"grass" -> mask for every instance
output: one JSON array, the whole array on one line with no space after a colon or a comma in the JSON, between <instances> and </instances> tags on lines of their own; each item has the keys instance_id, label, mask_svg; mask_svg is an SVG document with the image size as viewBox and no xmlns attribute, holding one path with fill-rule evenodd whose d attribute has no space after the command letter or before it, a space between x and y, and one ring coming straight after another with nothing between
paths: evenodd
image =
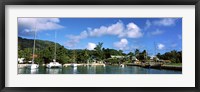
<instances>
[{"instance_id":1,"label":"grass","mask_svg":"<svg viewBox=\"0 0 200 92\"><path fill-rule=\"evenodd\" d=\"M170 66L182 66L182 63L171 63L167 64L165 64L163 65Z\"/></svg>"}]
</instances>

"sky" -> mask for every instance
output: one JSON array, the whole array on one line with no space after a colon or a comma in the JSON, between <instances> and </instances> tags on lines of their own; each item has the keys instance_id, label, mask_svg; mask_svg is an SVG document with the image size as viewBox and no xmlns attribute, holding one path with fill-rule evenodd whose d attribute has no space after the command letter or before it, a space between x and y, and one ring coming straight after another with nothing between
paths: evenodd
<instances>
[{"instance_id":1,"label":"sky","mask_svg":"<svg viewBox=\"0 0 200 92\"><path fill-rule=\"evenodd\" d=\"M150 56L156 53L160 53L162 54L169 51L173 50L182 51L182 18L18 18L18 36L23 38L34 39L34 33L36 33L36 39L52 41L56 42L62 45L68 49L84 49L93 50L99 42L103 42L103 48L110 48L118 50L123 50L124 53L133 52L137 49L141 51L146 50Z\"/></svg>"}]
</instances>

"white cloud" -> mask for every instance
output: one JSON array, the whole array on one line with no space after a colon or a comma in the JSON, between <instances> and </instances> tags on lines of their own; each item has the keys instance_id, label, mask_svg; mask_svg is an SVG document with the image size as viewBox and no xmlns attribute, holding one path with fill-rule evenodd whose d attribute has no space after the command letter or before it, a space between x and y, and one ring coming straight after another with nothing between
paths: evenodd
<instances>
[{"instance_id":1,"label":"white cloud","mask_svg":"<svg viewBox=\"0 0 200 92\"><path fill-rule=\"evenodd\" d=\"M58 24L60 21L58 18L18 18L18 24L19 32L18 30L19 34L19 35L23 35L27 36L26 35L34 32L36 28L38 32L39 31L52 30L63 28L64 28L63 26Z\"/></svg>"},{"instance_id":2,"label":"white cloud","mask_svg":"<svg viewBox=\"0 0 200 92\"><path fill-rule=\"evenodd\" d=\"M164 33L164 31L158 29L155 31L151 32L151 35L159 35Z\"/></svg>"},{"instance_id":3,"label":"white cloud","mask_svg":"<svg viewBox=\"0 0 200 92\"><path fill-rule=\"evenodd\" d=\"M138 38L142 36L143 34L142 35L141 30L136 24L132 23L130 23L127 25L128 33L127 31L127 36L130 38Z\"/></svg>"},{"instance_id":4,"label":"white cloud","mask_svg":"<svg viewBox=\"0 0 200 92\"><path fill-rule=\"evenodd\" d=\"M158 50L163 50L165 47L165 45L160 43L157 45Z\"/></svg>"},{"instance_id":5,"label":"white cloud","mask_svg":"<svg viewBox=\"0 0 200 92\"><path fill-rule=\"evenodd\" d=\"M148 19L145 24L146 24L145 28L143 29L148 30L146 29L150 28L151 24L152 25L150 21Z\"/></svg>"},{"instance_id":6,"label":"white cloud","mask_svg":"<svg viewBox=\"0 0 200 92\"><path fill-rule=\"evenodd\" d=\"M79 34L81 35L68 35L66 36L70 39L74 39L78 40L82 39L87 38L88 34L87 35L87 31L84 31Z\"/></svg>"},{"instance_id":7,"label":"white cloud","mask_svg":"<svg viewBox=\"0 0 200 92\"><path fill-rule=\"evenodd\" d=\"M165 19L161 19L153 22L155 24L153 25L164 26L170 26L175 25L175 21L178 19L172 18L163 18Z\"/></svg>"},{"instance_id":8,"label":"white cloud","mask_svg":"<svg viewBox=\"0 0 200 92\"><path fill-rule=\"evenodd\" d=\"M134 23L132 23L134 22L130 23L126 26L127 28L124 32L119 35L119 37L123 37L134 38L138 38L143 36L143 35L140 28Z\"/></svg>"},{"instance_id":9,"label":"white cloud","mask_svg":"<svg viewBox=\"0 0 200 92\"><path fill-rule=\"evenodd\" d=\"M125 28L123 23L120 21L116 23L111 25L112 26L105 27L107 26L102 26L98 28L93 28L95 29L87 28L89 29L88 32L89 34L88 35L92 37L99 37L105 35L115 35L119 37L123 37L134 38L138 38L142 36L143 35L140 28L134 23L133 22L128 24L127 26L126 24L126 28Z\"/></svg>"},{"instance_id":10,"label":"white cloud","mask_svg":"<svg viewBox=\"0 0 200 92\"><path fill-rule=\"evenodd\" d=\"M94 37L98 36L107 35L120 35L118 34L122 33L123 29L124 31L123 23L120 21L115 24L110 25L112 26L105 27L107 26L102 26L98 28L93 29L93 30L90 28L88 28L89 34L90 36L94 36Z\"/></svg>"},{"instance_id":11,"label":"white cloud","mask_svg":"<svg viewBox=\"0 0 200 92\"><path fill-rule=\"evenodd\" d=\"M79 43L81 39L87 38L88 34L87 31L84 31L79 34L81 35L68 35L66 36L70 39L65 43L65 46L69 47L73 47L78 43Z\"/></svg>"},{"instance_id":12,"label":"white cloud","mask_svg":"<svg viewBox=\"0 0 200 92\"><path fill-rule=\"evenodd\" d=\"M142 37L143 34L142 33L140 28L135 24L133 22L128 24L128 26L127 24L125 28L124 24L120 21L118 21L118 22L109 26L100 26L102 27L91 29L93 28L88 27L87 30L82 32L78 35L67 35L67 39L68 37L69 39L66 44L67 47L72 47L76 45L81 39L84 39L88 37L98 37L106 35L113 35L117 36L121 38L123 37L130 38L137 38Z\"/></svg>"},{"instance_id":13,"label":"white cloud","mask_svg":"<svg viewBox=\"0 0 200 92\"><path fill-rule=\"evenodd\" d=\"M96 44L94 43L88 43L87 45L87 49L90 50L94 50L94 49L96 46Z\"/></svg>"},{"instance_id":14,"label":"white cloud","mask_svg":"<svg viewBox=\"0 0 200 92\"><path fill-rule=\"evenodd\" d=\"M71 48L76 46L76 44L80 41L76 40L70 40L66 42L65 45L66 46Z\"/></svg>"},{"instance_id":15,"label":"white cloud","mask_svg":"<svg viewBox=\"0 0 200 92\"><path fill-rule=\"evenodd\" d=\"M128 40L123 38L124 39L122 39L118 42L116 42L112 45L115 45L113 46L121 50L126 49L128 44Z\"/></svg>"}]
</instances>

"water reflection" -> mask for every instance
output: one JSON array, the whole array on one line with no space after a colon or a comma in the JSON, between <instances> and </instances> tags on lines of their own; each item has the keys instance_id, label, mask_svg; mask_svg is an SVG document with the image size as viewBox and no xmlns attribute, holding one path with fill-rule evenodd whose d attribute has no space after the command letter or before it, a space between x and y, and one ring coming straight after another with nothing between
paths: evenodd
<instances>
[{"instance_id":1,"label":"water reflection","mask_svg":"<svg viewBox=\"0 0 200 92\"><path fill-rule=\"evenodd\" d=\"M179 71L166 70L152 69L148 69L135 66L127 66L123 67L117 66L108 66L110 65L104 66L91 66L87 65L89 66L80 66L74 67L70 66L61 68L46 68L42 66L41 65L38 69L32 70L31 70L27 68L19 68L18 71L19 74L180 74L183 72Z\"/></svg>"},{"instance_id":2,"label":"water reflection","mask_svg":"<svg viewBox=\"0 0 200 92\"><path fill-rule=\"evenodd\" d=\"M73 74L77 74L77 67L73 67Z\"/></svg>"},{"instance_id":3,"label":"water reflection","mask_svg":"<svg viewBox=\"0 0 200 92\"><path fill-rule=\"evenodd\" d=\"M46 73L49 74L58 74L62 73L62 69L60 68L46 68Z\"/></svg>"},{"instance_id":4,"label":"water reflection","mask_svg":"<svg viewBox=\"0 0 200 92\"><path fill-rule=\"evenodd\" d=\"M23 68L19 68L18 71L19 74L23 73L24 74L38 74L39 72L38 73L39 69L35 69Z\"/></svg>"},{"instance_id":5,"label":"water reflection","mask_svg":"<svg viewBox=\"0 0 200 92\"><path fill-rule=\"evenodd\" d=\"M28 71L27 72L31 71L29 72L32 74L37 74L38 73L38 69L27 69Z\"/></svg>"},{"instance_id":6,"label":"water reflection","mask_svg":"<svg viewBox=\"0 0 200 92\"><path fill-rule=\"evenodd\" d=\"M23 68L18 68L18 74L24 73L25 68L24 70Z\"/></svg>"}]
</instances>

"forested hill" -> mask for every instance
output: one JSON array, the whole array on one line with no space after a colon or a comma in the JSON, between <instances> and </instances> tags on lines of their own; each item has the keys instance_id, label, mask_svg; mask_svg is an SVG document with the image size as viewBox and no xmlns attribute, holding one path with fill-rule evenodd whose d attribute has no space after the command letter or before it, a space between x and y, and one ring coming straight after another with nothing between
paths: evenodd
<instances>
[{"instance_id":1,"label":"forested hill","mask_svg":"<svg viewBox=\"0 0 200 92\"><path fill-rule=\"evenodd\" d=\"M34 40L32 39L28 39L20 37L18 37L18 48L19 48L23 50L25 48L33 48L33 46ZM36 39L36 45L35 43L36 48L45 49L43 48L47 47L51 45L54 45L54 42L50 41L40 40ZM61 47L61 45L57 43L57 47Z\"/></svg>"},{"instance_id":2,"label":"forested hill","mask_svg":"<svg viewBox=\"0 0 200 92\"><path fill-rule=\"evenodd\" d=\"M63 64L68 63L74 63L76 60L76 63L87 63L88 59L95 58L95 59L100 61L103 60L110 60L111 56L111 55L122 56L130 56L129 60L124 59L122 60L114 58L113 60L107 62L116 63L128 61L126 62L132 62L131 59L135 55L137 59L141 61L150 60L150 56L147 55L148 52L145 50L141 51L138 49L135 50L135 52L129 52L128 54L124 53L123 52L122 50L118 50L106 48L103 47L103 43L99 42L95 48L93 49L95 50L79 49L68 49L58 43L57 42L56 49L56 60L61 63ZM55 47L54 42L50 41L38 40L36 40L35 58L35 62L40 63L48 63L54 59ZM25 58L27 62L28 61L32 60L33 46L34 40L32 39L27 39L19 37L18 38L18 57L21 58ZM174 63L181 63L182 61L182 51L180 51L172 50L172 51L162 54L158 53L156 56L160 59L167 60L169 60Z\"/></svg>"}]
</instances>

